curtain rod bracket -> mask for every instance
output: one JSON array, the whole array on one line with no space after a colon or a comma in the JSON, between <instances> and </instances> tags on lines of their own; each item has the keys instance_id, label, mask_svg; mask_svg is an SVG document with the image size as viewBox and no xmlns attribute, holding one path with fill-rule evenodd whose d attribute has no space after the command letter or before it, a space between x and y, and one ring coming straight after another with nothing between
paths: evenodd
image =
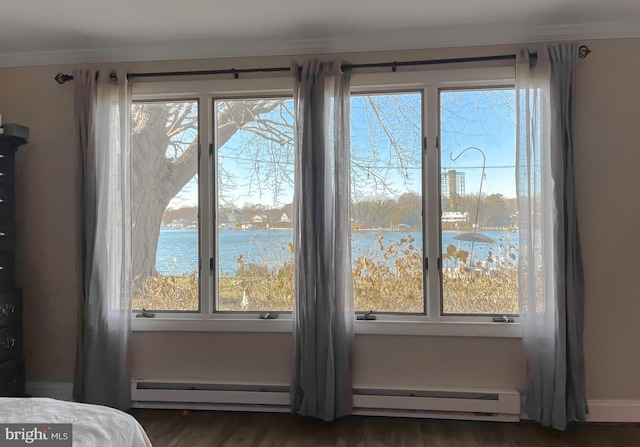
<instances>
[{"instance_id":1,"label":"curtain rod bracket","mask_svg":"<svg viewBox=\"0 0 640 447\"><path fill-rule=\"evenodd\" d=\"M397 71L397 61L394 61L392 64L391 68L394 73Z\"/></svg>"},{"instance_id":2,"label":"curtain rod bracket","mask_svg":"<svg viewBox=\"0 0 640 447\"><path fill-rule=\"evenodd\" d=\"M231 71L234 77L235 80L239 79L239 72L234 68L232 68Z\"/></svg>"}]
</instances>

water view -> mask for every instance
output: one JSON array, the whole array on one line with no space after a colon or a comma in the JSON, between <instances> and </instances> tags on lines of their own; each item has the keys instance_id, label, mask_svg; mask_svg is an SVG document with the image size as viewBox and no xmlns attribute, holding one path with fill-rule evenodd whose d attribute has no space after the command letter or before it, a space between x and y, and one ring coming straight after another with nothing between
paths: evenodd
<instances>
[{"instance_id":1,"label":"water view","mask_svg":"<svg viewBox=\"0 0 640 447\"><path fill-rule=\"evenodd\" d=\"M237 259L241 256L244 263L268 264L270 266L281 266L290 256L288 245L292 240L292 230L226 230L219 232L219 274L224 275L233 275L238 267ZM164 275L183 275L197 270L198 260L198 231L191 229L179 229L161 228L156 261L157 272ZM492 243L475 242L473 249L475 261L486 262L488 258L498 258L506 245L517 243L517 233L505 231L496 231L482 230L481 233L488 236L496 242ZM365 251L375 248L375 236L380 233L374 231L361 231L352 233L352 258L356 259ZM414 237L416 248L422 245L422 234L418 232L397 232L387 231L382 233L385 245L395 242L410 235ZM471 251L472 242L455 240L456 231L443 231L443 252L451 244L459 250Z\"/></svg>"},{"instance_id":2,"label":"water view","mask_svg":"<svg viewBox=\"0 0 640 447\"><path fill-rule=\"evenodd\" d=\"M354 308L382 312L423 313L428 299L440 299L443 313L517 314L518 292L517 233L506 230L517 226L518 210L515 189L515 90L502 88L460 89L441 91L437 114L423 115L428 97L421 89L395 92L378 92L351 96L350 148L352 255ZM295 115L291 97L215 99L212 107L199 108L198 100L136 102L132 111L132 177L137 181L134 189L132 266L134 295L138 308L195 311L204 297L214 298L216 311L281 311L293 308L294 282L292 231L294 193ZM216 253L203 255L203 267L211 255L215 261L216 282L200 281L197 275L199 259L198 224L205 225L213 218L217 228ZM437 204L441 205L442 241L438 250L443 268L423 270L423 234L439 237L440 226L423 227L425 215L435 213ZM198 122L213 123L213 134L204 137L214 150L215 162L210 173L216 187L198 180ZM425 163L423 147L424 122L440 126L441 139L436 163ZM424 197L426 179L440 179L439 197ZM440 296L425 293L424 284L442 283ZM201 216L200 201L217 205ZM166 203L165 210L151 208L149 204ZM166 129L185 129L174 134Z\"/></svg>"}]
</instances>

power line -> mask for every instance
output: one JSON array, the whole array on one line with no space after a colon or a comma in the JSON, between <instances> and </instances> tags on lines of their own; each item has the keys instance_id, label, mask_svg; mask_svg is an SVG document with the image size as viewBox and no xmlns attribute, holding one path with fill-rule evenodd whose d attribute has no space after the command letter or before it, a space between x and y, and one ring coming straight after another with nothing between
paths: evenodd
<instances>
[{"instance_id":1,"label":"power line","mask_svg":"<svg viewBox=\"0 0 640 447\"><path fill-rule=\"evenodd\" d=\"M455 167L443 168L443 172L447 172L456 170L467 169L482 169L482 166L457 166ZM512 165L497 165L493 166L486 166L485 169L498 169L511 168L515 168L518 166Z\"/></svg>"},{"instance_id":2,"label":"power line","mask_svg":"<svg viewBox=\"0 0 640 447\"><path fill-rule=\"evenodd\" d=\"M261 163L267 163L293 165L293 162L285 161L277 161L265 159L251 158L233 156L223 155L218 155L218 158L240 161L256 162ZM417 170L421 170L422 166L407 166L385 165L365 165L359 164L359 167L372 170L375 169L385 170L383 169L398 169ZM461 167L449 168L443 168L443 172L447 172L452 170L471 169L481 169L481 166L459 166ZM493 166L486 166L486 169L507 169L516 168L516 165L497 165Z\"/></svg>"}]
</instances>

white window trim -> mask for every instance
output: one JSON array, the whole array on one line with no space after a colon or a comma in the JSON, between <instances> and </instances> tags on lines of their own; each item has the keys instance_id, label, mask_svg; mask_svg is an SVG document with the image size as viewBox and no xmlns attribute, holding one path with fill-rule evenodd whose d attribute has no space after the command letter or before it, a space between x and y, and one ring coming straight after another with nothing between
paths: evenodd
<instances>
[{"instance_id":1,"label":"white window trim","mask_svg":"<svg viewBox=\"0 0 640 447\"><path fill-rule=\"evenodd\" d=\"M423 128L430 148L435 148L439 132L437 120L427 121L427 116L439 116L438 91L443 88L513 86L515 77L515 66L420 70L397 73L353 73L351 83L352 93L398 90L421 90L425 92L427 108L423 114ZM492 317L483 315L473 316L440 315L440 281L429 281L435 275L429 275L427 280L428 296L436 298L427 301L427 314L403 315L378 314L375 321L355 321L355 334L379 335L456 336L513 338L521 338L519 318L515 317L513 323L492 322ZM261 76L255 78L176 81L137 81L132 83L132 95L135 101L143 100L198 98L201 110L209 107L208 113L200 113L200 139L203 154L207 152L206 145L213 140L213 121L206 118L212 115L213 99L220 97L246 97L284 95L292 95L290 76L269 77ZM269 332L292 333L291 313L280 313L277 319L267 320L259 319L260 312L245 313L211 312L213 281L211 275L201 275L200 312L188 313L157 312L154 318L137 318L132 311L132 331L229 332ZM202 270L207 271L205 251L211 247L212 222L200 222L201 234ZM439 200L439 178L427 177L425 200L430 203ZM440 244L438 231L429 233L430 259L437 259L441 254L437 252ZM208 163L201 163L200 181L210 189L213 181ZM427 150L427 164L437 163L437 150ZM211 211L207 200L201 200L201 215L210 215ZM425 226L439 225L437 213L428 213L430 221Z\"/></svg>"},{"instance_id":2,"label":"white window trim","mask_svg":"<svg viewBox=\"0 0 640 447\"><path fill-rule=\"evenodd\" d=\"M354 329L356 335L394 335L417 336L474 337L510 338L521 338L521 328L519 323L501 323L470 321L431 321L422 316L421 318L413 317L407 319L395 320L355 321ZM132 318L132 331L137 332L235 332L278 333L292 333L293 325L293 319L288 315L272 320L259 320L257 314L252 319L245 316L238 318L209 318L203 315L185 317L171 316L148 318Z\"/></svg>"}]
</instances>

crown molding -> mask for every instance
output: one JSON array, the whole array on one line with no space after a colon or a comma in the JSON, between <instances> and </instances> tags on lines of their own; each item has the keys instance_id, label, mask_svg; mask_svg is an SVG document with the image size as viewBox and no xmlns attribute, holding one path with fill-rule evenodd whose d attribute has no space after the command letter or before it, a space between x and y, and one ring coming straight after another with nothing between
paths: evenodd
<instances>
[{"instance_id":1,"label":"crown molding","mask_svg":"<svg viewBox=\"0 0 640 447\"><path fill-rule=\"evenodd\" d=\"M640 38L640 22L608 22L567 25L557 25L540 27L475 25L471 26L455 26L417 29L388 30L375 32L370 31L349 35L338 35L326 38L308 39L216 40L169 44L165 43L113 48L24 52L20 53L0 53L0 67L9 67L139 61L149 61L285 55L421 49L544 42L574 40L625 38Z\"/></svg>"}]
</instances>

